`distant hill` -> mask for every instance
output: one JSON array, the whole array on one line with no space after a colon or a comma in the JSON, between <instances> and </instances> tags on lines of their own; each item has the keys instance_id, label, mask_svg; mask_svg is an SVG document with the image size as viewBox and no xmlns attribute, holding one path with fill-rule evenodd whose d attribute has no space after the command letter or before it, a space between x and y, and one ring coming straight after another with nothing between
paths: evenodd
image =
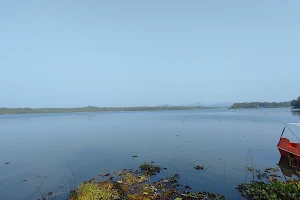
<instances>
[{"instance_id":1,"label":"distant hill","mask_svg":"<svg viewBox=\"0 0 300 200\"><path fill-rule=\"evenodd\" d=\"M207 105L207 106L214 107L231 107L233 104L233 102L223 102L219 103L216 103Z\"/></svg>"},{"instance_id":2,"label":"distant hill","mask_svg":"<svg viewBox=\"0 0 300 200\"><path fill-rule=\"evenodd\" d=\"M218 103L208 104L199 103L195 103L183 105L186 106L196 106L211 107L224 107L228 108L232 106L233 104L233 102L222 102Z\"/></svg>"},{"instance_id":3,"label":"distant hill","mask_svg":"<svg viewBox=\"0 0 300 200\"><path fill-rule=\"evenodd\" d=\"M205 106L205 104L199 103L193 103L191 104L186 104L181 106Z\"/></svg>"}]
</instances>

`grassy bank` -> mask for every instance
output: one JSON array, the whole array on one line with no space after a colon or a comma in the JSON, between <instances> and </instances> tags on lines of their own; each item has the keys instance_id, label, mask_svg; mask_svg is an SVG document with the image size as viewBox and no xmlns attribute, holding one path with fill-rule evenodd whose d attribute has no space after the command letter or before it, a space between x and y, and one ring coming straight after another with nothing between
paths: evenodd
<instances>
[{"instance_id":1,"label":"grassy bank","mask_svg":"<svg viewBox=\"0 0 300 200\"><path fill-rule=\"evenodd\" d=\"M150 111L171 110L190 110L207 109L211 107L195 106L166 106L146 107L99 107L87 106L89 107L73 108L0 108L0 114L12 114L43 113L66 113L87 112L100 112L117 111L121 112L122 111Z\"/></svg>"},{"instance_id":2,"label":"grassy bank","mask_svg":"<svg viewBox=\"0 0 300 200\"><path fill-rule=\"evenodd\" d=\"M130 169L125 169L118 173L101 175L108 178L102 181L96 181L95 179L82 183L79 188L71 192L70 200L100 200L98 199L107 200L138 200L173 199L177 200L190 199L214 199L218 200L225 199L224 196L217 194L212 194L208 192L192 192L192 187L181 185L179 182L179 174L174 174L171 176L162 178L157 181L151 181L151 178L162 170L159 166L149 163L144 163L139 168L139 170L133 171Z\"/></svg>"},{"instance_id":3,"label":"grassy bank","mask_svg":"<svg viewBox=\"0 0 300 200\"><path fill-rule=\"evenodd\" d=\"M98 181L95 179L82 183L77 189L71 192L70 200L96 200L100 199L107 200L115 199L130 200L165 200L169 199L182 200L193 200L197 199L202 200L222 200L227 198L225 196L218 194L214 194L204 191L193 191L191 187L187 185L181 185L179 181L179 174L173 174L172 176L163 178L157 181L151 181L152 176L154 176L162 170L160 167L150 163L144 163L135 171L125 169L118 173L101 175L102 177L106 177L106 179L102 181ZM300 184L299 179L282 179L277 168L268 168L264 170L256 170L252 168L248 168L249 172L253 173L253 180L248 183L238 184L237 189L245 199L258 200L272 200L279 199L283 200L300 199ZM203 170L203 167L195 166L195 169L199 170Z\"/></svg>"}]
</instances>

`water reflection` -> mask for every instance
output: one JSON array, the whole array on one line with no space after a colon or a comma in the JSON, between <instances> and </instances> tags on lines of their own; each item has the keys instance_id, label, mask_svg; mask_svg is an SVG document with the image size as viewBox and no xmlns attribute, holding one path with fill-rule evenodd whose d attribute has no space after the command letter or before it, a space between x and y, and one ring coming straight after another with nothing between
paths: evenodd
<instances>
[{"instance_id":1,"label":"water reflection","mask_svg":"<svg viewBox=\"0 0 300 200\"><path fill-rule=\"evenodd\" d=\"M296 177L299 179L300 179L299 167L300 167L299 163L292 167L288 159L283 157L281 157L279 162L278 165L281 171L285 178L289 178Z\"/></svg>"},{"instance_id":2,"label":"water reflection","mask_svg":"<svg viewBox=\"0 0 300 200\"><path fill-rule=\"evenodd\" d=\"M291 111L292 115L299 116L300 116L300 110L293 110Z\"/></svg>"}]
</instances>

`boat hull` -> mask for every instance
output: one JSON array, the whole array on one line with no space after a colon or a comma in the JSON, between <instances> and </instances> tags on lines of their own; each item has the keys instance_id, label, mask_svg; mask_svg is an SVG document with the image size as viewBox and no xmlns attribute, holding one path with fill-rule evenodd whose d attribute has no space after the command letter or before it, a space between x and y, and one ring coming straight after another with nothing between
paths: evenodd
<instances>
[{"instance_id":1,"label":"boat hull","mask_svg":"<svg viewBox=\"0 0 300 200\"><path fill-rule=\"evenodd\" d=\"M300 163L300 143L293 143L288 140L290 139L284 138L280 138L280 140L277 146L280 153L282 157L284 157L288 159L295 164L296 164Z\"/></svg>"}]
</instances>

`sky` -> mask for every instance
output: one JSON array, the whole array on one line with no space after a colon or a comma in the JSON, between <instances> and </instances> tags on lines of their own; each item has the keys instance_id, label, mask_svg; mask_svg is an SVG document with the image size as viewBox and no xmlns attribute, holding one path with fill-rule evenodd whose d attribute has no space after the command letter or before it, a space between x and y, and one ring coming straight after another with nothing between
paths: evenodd
<instances>
[{"instance_id":1,"label":"sky","mask_svg":"<svg viewBox=\"0 0 300 200\"><path fill-rule=\"evenodd\" d=\"M149 106L167 104L179 105L199 102L207 104L221 102L268 101L289 101L299 96L300 52L300 1L264 0L241 1L237 0L218 1L210 0L191 0L187 1L169 0L153 0L149 1L133 0L87 0L83 1L73 0L31 1L12 0L0 2L0 107L76 107L92 105L97 106Z\"/></svg>"}]
</instances>

